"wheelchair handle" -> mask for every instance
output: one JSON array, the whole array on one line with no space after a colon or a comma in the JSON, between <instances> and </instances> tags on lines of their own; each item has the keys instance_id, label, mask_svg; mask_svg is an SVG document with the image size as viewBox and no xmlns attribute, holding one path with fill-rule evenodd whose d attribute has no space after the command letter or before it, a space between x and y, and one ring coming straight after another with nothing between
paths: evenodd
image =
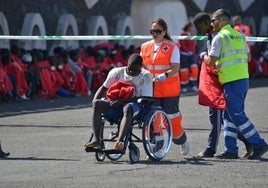
<instances>
[{"instance_id":1,"label":"wheelchair handle","mask_svg":"<svg viewBox=\"0 0 268 188\"><path fill-rule=\"evenodd\" d=\"M152 97L141 97L137 99L137 103L146 105L150 105L150 104L154 103L155 99Z\"/></svg>"}]
</instances>

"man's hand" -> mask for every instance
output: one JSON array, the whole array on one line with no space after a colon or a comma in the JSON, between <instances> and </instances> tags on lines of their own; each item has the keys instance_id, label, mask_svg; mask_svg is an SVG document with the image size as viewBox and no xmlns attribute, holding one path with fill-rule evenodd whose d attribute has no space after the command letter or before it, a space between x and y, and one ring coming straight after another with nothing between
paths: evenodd
<instances>
[{"instance_id":1,"label":"man's hand","mask_svg":"<svg viewBox=\"0 0 268 188\"><path fill-rule=\"evenodd\" d=\"M157 81L161 81L159 82L166 80L167 76L166 77L166 73L163 73L158 75L155 77L156 82Z\"/></svg>"},{"instance_id":2,"label":"man's hand","mask_svg":"<svg viewBox=\"0 0 268 188\"><path fill-rule=\"evenodd\" d=\"M220 67L217 65L214 66L214 72L213 70L214 74L216 74L217 75L220 70Z\"/></svg>"}]
</instances>

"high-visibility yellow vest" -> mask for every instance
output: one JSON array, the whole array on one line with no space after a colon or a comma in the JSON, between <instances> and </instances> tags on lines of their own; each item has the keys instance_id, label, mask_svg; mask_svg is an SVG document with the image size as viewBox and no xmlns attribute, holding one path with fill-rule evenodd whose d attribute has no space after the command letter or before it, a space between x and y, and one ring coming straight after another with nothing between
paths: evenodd
<instances>
[{"instance_id":1,"label":"high-visibility yellow vest","mask_svg":"<svg viewBox=\"0 0 268 188\"><path fill-rule=\"evenodd\" d=\"M218 67L219 65L219 70L218 75L220 83L223 84L237 80L248 78L249 78L248 67L248 58L246 44L247 46L244 36L240 33L233 29L230 25L226 25L220 30L218 34L221 38L222 44L221 54L217 63Z\"/></svg>"}]
</instances>

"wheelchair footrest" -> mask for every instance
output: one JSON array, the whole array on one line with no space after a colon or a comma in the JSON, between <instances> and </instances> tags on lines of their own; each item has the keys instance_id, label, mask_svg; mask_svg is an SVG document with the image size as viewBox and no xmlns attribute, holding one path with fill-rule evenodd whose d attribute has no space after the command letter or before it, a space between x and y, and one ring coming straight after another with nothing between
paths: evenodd
<instances>
[{"instance_id":1,"label":"wheelchair footrest","mask_svg":"<svg viewBox=\"0 0 268 188\"><path fill-rule=\"evenodd\" d=\"M107 154L123 154L126 152L124 150L122 151L111 149L102 149L101 151Z\"/></svg>"},{"instance_id":2,"label":"wheelchair footrest","mask_svg":"<svg viewBox=\"0 0 268 188\"><path fill-rule=\"evenodd\" d=\"M106 154L125 154L125 151L121 151L112 149L103 149L89 148L85 148L85 151L88 152L104 152Z\"/></svg>"},{"instance_id":3,"label":"wheelchair footrest","mask_svg":"<svg viewBox=\"0 0 268 188\"><path fill-rule=\"evenodd\" d=\"M85 148L85 151L88 152L101 152L101 149L91 148Z\"/></svg>"}]
</instances>

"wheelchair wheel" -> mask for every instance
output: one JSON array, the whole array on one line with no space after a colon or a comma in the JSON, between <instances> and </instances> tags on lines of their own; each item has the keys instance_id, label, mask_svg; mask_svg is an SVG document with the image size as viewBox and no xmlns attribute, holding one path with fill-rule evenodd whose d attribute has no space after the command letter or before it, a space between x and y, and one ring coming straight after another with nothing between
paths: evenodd
<instances>
[{"instance_id":1,"label":"wheelchair wheel","mask_svg":"<svg viewBox=\"0 0 268 188\"><path fill-rule=\"evenodd\" d=\"M143 137L143 145L146 153L150 159L154 161L158 161L165 157L168 152L169 151L172 140L172 130L171 123L167 115L162 109L158 108L152 108L145 117L143 124L142 139Z\"/></svg>"},{"instance_id":2,"label":"wheelchair wheel","mask_svg":"<svg viewBox=\"0 0 268 188\"><path fill-rule=\"evenodd\" d=\"M96 152L95 155L96 160L100 162L104 161L105 157L105 153L103 152Z\"/></svg>"},{"instance_id":3,"label":"wheelchair wheel","mask_svg":"<svg viewBox=\"0 0 268 188\"><path fill-rule=\"evenodd\" d=\"M129 158L131 163L137 163L139 161L140 157L140 153L139 149L135 144L131 143L129 146Z\"/></svg>"},{"instance_id":4,"label":"wheelchair wheel","mask_svg":"<svg viewBox=\"0 0 268 188\"><path fill-rule=\"evenodd\" d=\"M113 144L114 144L118 137L118 135L117 130L115 130L111 132L108 139L111 140L106 143L106 147L104 148L113 148ZM114 154L107 154L107 158L113 161L115 161L121 158L123 154L121 153L118 153Z\"/></svg>"}]
</instances>

